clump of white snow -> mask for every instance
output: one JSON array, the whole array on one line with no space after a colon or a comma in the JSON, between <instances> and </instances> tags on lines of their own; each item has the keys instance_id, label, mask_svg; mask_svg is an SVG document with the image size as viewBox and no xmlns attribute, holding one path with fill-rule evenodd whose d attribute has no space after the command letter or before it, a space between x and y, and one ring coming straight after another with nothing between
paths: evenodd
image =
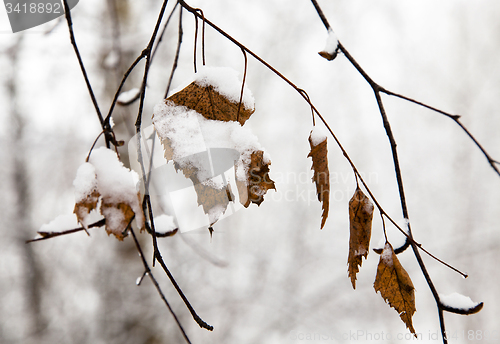
<instances>
[{"instance_id":1,"label":"clump of white snow","mask_svg":"<svg viewBox=\"0 0 500 344\"><path fill-rule=\"evenodd\" d=\"M364 212L369 214L373 213L374 207L373 203L372 203L368 198L366 203L365 201L363 208Z\"/></svg>"},{"instance_id":2,"label":"clump of white snow","mask_svg":"<svg viewBox=\"0 0 500 344\"><path fill-rule=\"evenodd\" d=\"M387 242L386 242L383 250L381 254L381 255L380 259L384 261L384 262L387 266L391 266L393 265L393 261L392 250L391 245Z\"/></svg>"},{"instance_id":3,"label":"clump of white snow","mask_svg":"<svg viewBox=\"0 0 500 344\"><path fill-rule=\"evenodd\" d=\"M119 103L127 103L139 96L140 90L139 88L133 88L131 89L123 92L118 96L117 101Z\"/></svg>"},{"instance_id":4,"label":"clump of white snow","mask_svg":"<svg viewBox=\"0 0 500 344\"><path fill-rule=\"evenodd\" d=\"M327 133L322 127L314 126L310 134L310 139L313 146L316 146L327 139Z\"/></svg>"},{"instance_id":5,"label":"clump of white snow","mask_svg":"<svg viewBox=\"0 0 500 344\"><path fill-rule=\"evenodd\" d=\"M475 307L479 304L471 300L471 298L455 292L453 293L448 295L444 295L440 294L439 297L440 301L443 305L451 308L463 310L467 310L471 309Z\"/></svg>"},{"instance_id":6,"label":"clump of white snow","mask_svg":"<svg viewBox=\"0 0 500 344\"><path fill-rule=\"evenodd\" d=\"M212 86L216 92L224 96L229 100L236 103L239 103L241 95L241 87L242 83L239 79L236 71L230 68L224 67L205 67L201 68L195 76L195 83L202 87ZM245 85L244 89L242 102L245 108L250 109L254 109L254 98L252 93Z\"/></svg>"},{"instance_id":7,"label":"clump of white snow","mask_svg":"<svg viewBox=\"0 0 500 344\"><path fill-rule=\"evenodd\" d=\"M174 221L174 217L169 215L163 214L154 218L155 230L156 233L163 234L171 231L177 228Z\"/></svg>"},{"instance_id":8,"label":"clump of white snow","mask_svg":"<svg viewBox=\"0 0 500 344\"><path fill-rule=\"evenodd\" d=\"M249 130L236 121L227 122L207 119L196 111L183 106L179 106L170 101L163 101L154 107L153 123L161 140L168 139L168 143L173 152L173 160L178 163L180 168L193 167L197 169L198 178L203 184L215 182L208 182L212 173L206 169L206 163L198 153L206 151L210 148L226 148L236 150L240 155L236 164L238 168L237 179L246 182L247 177L246 170L250 163L252 151L264 150L255 135ZM264 164L270 161L269 154L264 153Z\"/></svg>"},{"instance_id":9,"label":"clump of white snow","mask_svg":"<svg viewBox=\"0 0 500 344\"><path fill-rule=\"evenodd\" d=\"M88 163L84 163L78 168L75 179L73 182L73 185L75 189L75 202L78 203L86 199L93 191L93 190L97 190L97 181L95 172L95 168L92 164Z\"/></svg>"},{"instance_id":10,"label":"clump of white snow","mask_svg":"<svg viewBox=\"0 0 500 344\"><path fill-rule=\"evenodd\" d=\"M39 232L60 232L66 230L78 228L80 227L75 214L68 214L66 215L61 215L57 217L53 220L47 224L42 225L39 230Z\"/></svg>"},{"instance_id":11,"label":"clump of white snow","mask_svg":"<svg viewBox=\"0 0 500 344\"><path fill-rule=\"evenodd\" d=\"M120 60L120 56L117 50L113 49L107 55L103 62L104 66L107 68L112 69L117 67Z\"/></svg>"},{"instance_id":12,"label":"clump of white snow","mask_svg":"<svg viewBox=\"0 0 500 344\"><path fill-rule=\"evenodd\" d=\"M330 28L328 31L328 34L325 46L323 50L323 52L330 54L330 55L334 55L337 49L338 45L338 39L334 31Z\"/></svg>"},{"instance_id":13,"label":"clump of white snow","mask_svg":"<svg viewBox=\"0 0 500 344\"><path fill-rule=\"evenodd\" d=\"M239 103L240 101L242 83L238 76L238 72L229 67L213 67L203 66L200 70L173 91L172 94L175 94L194 81L199 87L206 87L211 86L217 92L225 97L229 100L235 103ZM253 110L255 106L255 101L252 92L244 85L242 103L245 108L249 110Z\"/></svg>"}]
</instances>

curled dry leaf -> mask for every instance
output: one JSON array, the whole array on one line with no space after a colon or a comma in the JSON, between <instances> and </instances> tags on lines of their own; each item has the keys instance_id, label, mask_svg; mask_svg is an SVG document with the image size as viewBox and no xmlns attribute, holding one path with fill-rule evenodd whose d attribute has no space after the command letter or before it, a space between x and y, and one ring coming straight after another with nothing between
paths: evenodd
<instances>
[{"instance_id":1,"label":"curled dry leaf","mask_svg":"<svg viewBox=\"0 0 500 344\"><path fill-rule=\"evenodd\" d=\"M101 214L106 218L105 227L106 231L108 234L112 234L120 241L124 239L127 235L127 227L134 217L135 213L129 205L125 203L116 203L112 201L103 198L101 208Z\"/></svg>"},{"instance_id":2,"label":"curled dry leaf","mask_svg":"<svg viewBox=\"0 0 500 344\"><path fill-rule=\"evenodd\" d=\"M369 245L371 236L371 232L373 213L374 208L372 203L359 187L358 187L355 192L349 203L350 236L348 262L348 273L353 287L355 290L356 279L356 275L362 263L362 257L366 258L369 251Z\"/></svg>"},{"instance_id":3,"label":"curled dry leaf","mask_svg":"<svg viewBox=\"0 0 500 344\"><path fill-rule=\"evenodd\" d=\"M219 219L218 213L224 213L230 201L232 201L234 197L231 191L230 184L226 184L220 188L215 187L201 183L197 183L193 180L194 187L197 194L197 198L198 204L202 206L205 213L209 215L210 226L212 225Z\"/></svg>"},{"instance_id":4,"label":"curled dry leaf","mask_svg":"<svg viewBox=\"0 0 500 344\"><path fill-rule=\"evenodd\" d=\"M316 135L314 129L309 136L309 141L311 150L308 156L312 158L312 168L314 174L312 179L316 186L318 200L322 203L322 213L321 230L324 226L329 213L329 195L330 191L328 162L327 153L328 153L327 146L327 139L325 135Z\"/></svg>"},{"instance_id":5,"label":"curled dry leaf","mask_svg":"<svg viewBox=\"0 0 500 344\"><path fill-rule=\"evenodd\" d=\"M97 189L91 189L89 193L83 198L75 203L74 212L76 215L79 223L87 230L88 228L87 217L92 210L96 209L100 195Z\"/></svg>"},{"instance_id":6,"label":"curled dry leaf","mask_svg":"<svg viewBox=\"0 0 500 344\"><path fill-rule=\"evenodd\" d=\"M409 276L400 263L390 243L386 242L385 246L379 261L376 278L374 284L374 288L376 292L380 291L381 295L387 303L397 311L401 319L406 325L409 330L416 336L412 321L412 317L416 310L415 305L415 293L413 284Z\"/></svg>"},{"instance_id":7,"label":"curled dry leaf","mask_svg":"<svg viewBox=\"0 0 500 344\"><path fill-rule=\"evenodd\" d=\"M264 201L264 196L269 189L275 189L274 181L271 180L269 176L269 169L270 161L264 160L264 151L256 151L251 154L250 163L246 171L247 181L246 183L242 182L237 179L237 185L241 204L247 208L251 202L259 205ZM238 174L238 170L241 166L237 166L236 170L236 174Z\"/></svg>"}]
</instances>

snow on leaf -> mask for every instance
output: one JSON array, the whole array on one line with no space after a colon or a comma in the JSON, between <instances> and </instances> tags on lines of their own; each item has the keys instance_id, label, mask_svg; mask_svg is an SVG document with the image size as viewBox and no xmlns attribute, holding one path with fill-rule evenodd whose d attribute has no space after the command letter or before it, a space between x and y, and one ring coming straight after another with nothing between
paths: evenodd
<instances>
[{"instance_id":1,"label":"snow on leaf","mask_svg":"<svg viewBox=\"0 0 500 344\"><path fill-rule=\"evenodd\" d=\"M483 307L483 302L474 302L471 298L455 292L448 295L439 295L440 304L444 310L455 313L467 315L474 314L480 311Z\"/></svg>"},{"instance_id":2,"label":"snow on leaf","mask_svg":"<svg viewBox=\"0 0 500 344\"><path fill-rule=\"evenodd\" d=\"M317 196L322 205L323 212L322 213L321 230L324 226L329 213L329 191L330 193L328 163L327 152L327 136L317 128L315 127L310 133L309 140L311 150L308 156L312 158L312 168L314 174L312 179L316 186Z\"/></svg>"},{"instance_id":3,"label":"snow on leaf","mask_svg":"<svg viewBox=\"0 0 500 344\"><path fill-rule=\"evenodd\" d=\"M415 305L415 291L411 279L400 263L390 243L386 242L384 249L380 257L374 284L374 288L377 293L379 290L381 295L386 302L397 311L401 319L406 325L410 332L416 335L412 322L412 317L416 310Z\"/></svg>"},{"instance_id":4,"label":"snow on leaf","mask_svg":"<svg viewBox=\"0 0 500 344\"><path fill-rule=\"evenodd\" d=\"M102 215L105 217L106 221L105 227L108 234L113 234L120 241L124 239L127 235L126 229L128 225L134 217L135 213L129 205L125 203L115 203L109 198L103 197L102 201L101 210Z\"/></svg>"},{"instance_id":5,"label":"snow on leaf","mask_svg":"<svg viewBox=\"0 0 500 344\"><path fill-rule=\"evenodd\" d=\"M153 124L164 148L165 158L174 162L174 167L192 181L198 197L198 203L208 216L211 224L215 223L225 211L229 203L235 199L225 177L219 178L228 168L235 167L235 175L241 203L247 206L252 202L260 204L267 189L274 188L274 183L268 176L270 160L259 143L257 137L242 125L254 110L254 101L250 91L245 89L240 110L238 115L239 100L241 93L241 85L232 70L225 68L203 68L196 76L193 82L156 106L153 112Z\"/></svg>"},{"instance_id":6,"label":"snow on leaf","mask_svg":"<svg viewBox=\"0 0 500 344\"><path fill-rule=\"evenodd\" d=\"M356 275L362 263L362 257L366 258L368 254L371 235L372 220L374 207L369 198L365 196L359 186L356 190L349 203L350 236L348 262L348 273L354 290L356 286Z\"/></svg>"},{"instance_id":7,"label":"snow on leaf","mask_svg":"<svg viewBox=\"0 0 500 344\"><path fill-rule=\"evenodd\" d=\"M254 113L253 98L249 90L245 88L244 91L247 95L243 100L240 107L239 101L241 89L241 84L238 80L233 70L226 68L215 68L205 67L196 75L196 79L186 87L167 98L177 105L184 106L199 113L208 119L223 121L237 121L242 125Z\"/></svg>"},{"instance_id":8,"label":"snow on leaf","mask_svg":"<svg viewBox=\"0 0 500 344\"><path fill-rule=\"evenodd\" d=\"M74 214L76 214L78 221L85 229L88 229L90 215L89 215L92 210L96 209L100 195L97 188L97 181L95 173L95 169L93 165L89 163L84 163L79 168L73 183L75 190L75 201Z\"/></svg>"},{"instance_id":9,"label":"snow on leaf","mask_svg":"<svg viewBox=\"0 0 500 344\"><path fill-rule=\"evenodd\" d=\"M121 241L126 235L125 231L134 216L138 227L144 229L144 218L140 201L140 196L136 187L138 180L137 174L123 166L115 152L102 146L93 150L88 163L84 163L78 170L74 183L75 189L75 213L82 226L86 229L90 221L90 212L97 207L99 200L101 201L100 211L106 220L106 230L109 234L113 234Z\"/></svg>"},{"instance_id":10,"label":"snow on leaf","mask_svg":"<svg viewBox=\"0 0 500 344\"><path fill-rule=\"evenodd\" d=\"M257 151L252 152L249 165L243 167L246 171L246 180L241 182L240 178L236 180L241 204L247 208L251 202L259 205L264 201L264 196L269 189L275 189L274 181L271 180L269 176L269 169L270 161L264 157L264 151ZM238 175L239 171L242 167L238 165L235 173Z\"/></svg>"}]
</instances>

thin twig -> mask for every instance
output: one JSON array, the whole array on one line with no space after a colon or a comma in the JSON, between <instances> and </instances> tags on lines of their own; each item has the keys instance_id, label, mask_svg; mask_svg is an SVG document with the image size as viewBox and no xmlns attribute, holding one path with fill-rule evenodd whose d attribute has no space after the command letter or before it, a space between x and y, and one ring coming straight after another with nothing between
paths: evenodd
<instances>
[{"instance_id":1,"label":"thin twig","mask_svg":"<svg viewBox=\"0 0 500 344\"><path fill-rule=\"evenodd\" d=\"M131 65L125 73L117 90L115 93L114 97L109 109L107 117L106 117L104 122L109 123L113 111L116 104L122 88L125 82L126 81L133 70L138 64L142 59L146 57L145 51L142 51L141 53ZM140 93L138 95L123 105L127 105L132 103L136 100L139 99Z\"/></svg>"},{"instance_id":2,"label":"thin twig","mask_svg":"<svg viewBox=\"0 0 500 344\"><path fill-rule=\"evenodd\" d=\"M320 119L330 133L339 148L350 165L356 175L358 175L360 180L369 193L379 210L404 234L408 236L390 216L386 213L378 202L359 172L347 152L342 145L337 137L324 118L311 101L306 93L285 76L255 53L242 44L209 20L205 18L206 23L241 49L245 51L284 81L297 91L310 106L312 110ZM184 0L178 0L179 4L187 10L195 15L200 16L195 9L186 4ZM423 247L419 244L416 244L417 247ZM363 71L367 78L370 77ZM452 268L456 271L459 270Z\"/></svg>"},{"instance_id":3,"label":"thin twig","mask_svg":"<svg viewBox=\"0 0 500 344\"><path fill-rule=\"evenodd\" d=\"M143 201L143 210L147 205L152 232L154 252L153 264L155 260L159 261L162 267L168 276L177 291L186 305L193 317L200 327L205 328L211 331L213 327L202 320L195 311L180 288L164 262L158 247L156 237L156 231L154 227L154 218L150 201L149 195L146 194ZM168 0L165 0L159 15L155 28L148 45L145 50L146 54L146 63L141 92L141 100L138 114L136 122L136 129L138 140L138 157L142 170L143 175L146 176L144 165L144 161L142 157L141 142L141 134L142 114L145 95L145 86L147 82L147 77L149 72L151 52L151 48L155 40Z\"/></svg>"},{"instance_id":4,"label":"thin twig","mask_svg":"<svg viewBox=\"0 0 500 344\"><path fill-rule=\"evenodd\" d=\"M66 230L59 232L52 232L38 231L38 234L42 236L42 237L29 240L26 241L26 243L30 243L32 242L46 240L55 237L70 234L81 231L85 231L87 230L83 227L78 227L78 228ZM88 228L100 227L104 225L105 225L105 219L102 219L98 221L89 225L88 224Z\"/></svg>"},{"instance_id":5,"label":"thin twig","mask_svg":"<svg viewBox=\"0 0 500 344\"><path fill-rule=\"evenodd\" d=\"M198 19L197 14L192 13L194 14L195 24L194 40L193 57L194 73L197 73L197 65L196 61L197 59L197 45L198 27Z\"/></svg>"},{"instance_id":6,"label":"thin twig","mask_svg":"<svg viewBox=\"0 0 500 344\"><path fill-rule=\"evenodd\" d=\"M184 329L176 315L172 309L161 289L152 272L144 256L142 249L132 228L129 229L132 234L132 236L140 257L144 266L145 271L144 273L148 275L155 286L162 299L166 305L173 317L182 333L183 336L188 343L191 343Z\"/></svg>"},{"instance_id":7,"label":"thin twig","mask_svg":"<svg viewBox=\"0 0 500 344\"><path fill-rule=\"evenodd\" d=\"M163 259L159 250L155 250L156 259L160 264L167 275L171 281L178 293L181 297L191 314L193 318L198 324L202 328L204 328L212 332L214 327L208 324L200 318L194 309L191 305L174 278L165 263Z\"/></svg>"},{"instance_id":8,"label":"thin twig","mask_svg":"<svg viewBox=\"0 0 500 344\"><path fill-rule=\"evenodd\" d=\"M74 49L81 69L87 86L92 102L94 106L101 125L103 130L106 130L105 123L97 102L84 65L78 48L76 42L74 34L72 25L73 25L71 17L70 10L67 0L63 0L65 11L65 15L68 26L70 37L71 43ZM106 139L108 148L109 148L109 143Z\"/></svg>"},{"instance_id":9,"label":"thin twig","mask_svg":"<svg viewBox=\"0 0 500 344\"><path fill-rule=\"evenodd\" d=\"M179 14L178 35L178 39L174 61L172 67L167 85L165 92L164 98L167 98L168 94L170 90L174 74L177 68L180 53L180 49L182 44L183 34L182 18L183 10L182 6L179 10Z\"/></svg>"},{"instance_id":10,"label":"thin twig","mask_svg":"<svg viewBox=\"0 0 500 344\"><path fill-rule=\"evenodd\" d=\"M105 121L109 121L109 119L116 103L122 106L127 106L131 104L140 99L141 94L139 91L136 96L129 100L125 102L118 102L117 99L124 84L129 75L136 66L142 59L146 57L146 52L147 51L143 50L140 55L132 64L124 75L119 87L116 92L107 117L106 117ZM171 19L178 4L176 3L168 18L158 39L158 41L153 50L151 56L151 60L152 62L157 51Z\"/></svg>"},{"instance_id":11,"label":"thin twig","mask_svg":"<svg viewBox=\"0 0 500 344\"><path fill-rule=\"evenodd\" d=\"M159 46L163 39L163 37L170 22L176 9L177 9L178 4L177 2L174 6L174 7L167 18L167 19L163 28L162 31L159 36L156 44L155 47L152 52L151 59L153 60L156 53L159 47Z\"/></svg>"},{"instance_id":12,"label":"thin twig","mask_svg":"<svg viewBox=\"0 0 500 344\"><path fill-rule=\"evenodd\" d=\"M141 126L145 95L145 91L147 82L151 60L151 54L152 48L159 30L160 25L165 12L166 7L168 3L168 0L164 0L154 29L149 42L146 48L144 49L143 54L145 54L146 61L141 89L141 94L139 108L137 117L135 125L137 134L140 130Z\"/></svg>"},{"instance_id":13,"label":"thin twig","mask_svg":"<svg viewBox=\"0 0 500 344\"><path fill-rule=\"evenodd\" d=\"M382 88L370 78L357 62L339 42L338 46L345 56L370 85L374 91L375 95L386 133L390 142L396 176L400 197L402 211L405 219L409 219L404 190L401 170L399 164L399 160L396 147L397 147L395 139L390 126L380 94ZM408 237L412 240L411 245L415 256L438 307L438 313L440 321L440 326L444 344L447 344L447 342L444 318L439 296L425 265L420 255L419 248L413 240L410 224L408 223ZM327 30L331 30L331 28L316 0L311 0Z\"/></svg>"},{"instance_id":14,"label":"thin twig","mask_svg":"<svg viewBox=\"0 0 500 344\"><path fill-rule=\"evenodd\" d=\"M244 90L247 73L248 60L247 57L245 50L241 49L242 52L244 57L244 70L242 84L241 89L239 102L238 104L237 117L236 121L239 122L239 116L242 103L243 99Z\"/></svg>"}]
</instances>

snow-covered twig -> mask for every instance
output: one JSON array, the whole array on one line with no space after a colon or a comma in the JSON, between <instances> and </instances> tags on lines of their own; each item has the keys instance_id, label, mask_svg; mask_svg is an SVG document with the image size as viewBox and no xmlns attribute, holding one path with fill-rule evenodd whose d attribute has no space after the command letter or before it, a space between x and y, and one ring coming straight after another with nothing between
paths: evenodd
<instances>
[{"instance_id":1,"label":"snow-covered twig","mask_svg":"<svg viewBox=\"0 0 500 344\"><path fill-rule=\"evenodd\" d=\"M54 231L39 231L37 232L41 237L36 238L32 239L26 241L26 243L32 243L30 242L40 241L48 239L59 236L75 233L81 231L85 231L87 230L83 227L79 227L77 228L71 229L58 232ZM102 219L94 223L88 225L88 229L89 228L101 227L105 225L105 219Z\"/></svg>"}]
</instances>

